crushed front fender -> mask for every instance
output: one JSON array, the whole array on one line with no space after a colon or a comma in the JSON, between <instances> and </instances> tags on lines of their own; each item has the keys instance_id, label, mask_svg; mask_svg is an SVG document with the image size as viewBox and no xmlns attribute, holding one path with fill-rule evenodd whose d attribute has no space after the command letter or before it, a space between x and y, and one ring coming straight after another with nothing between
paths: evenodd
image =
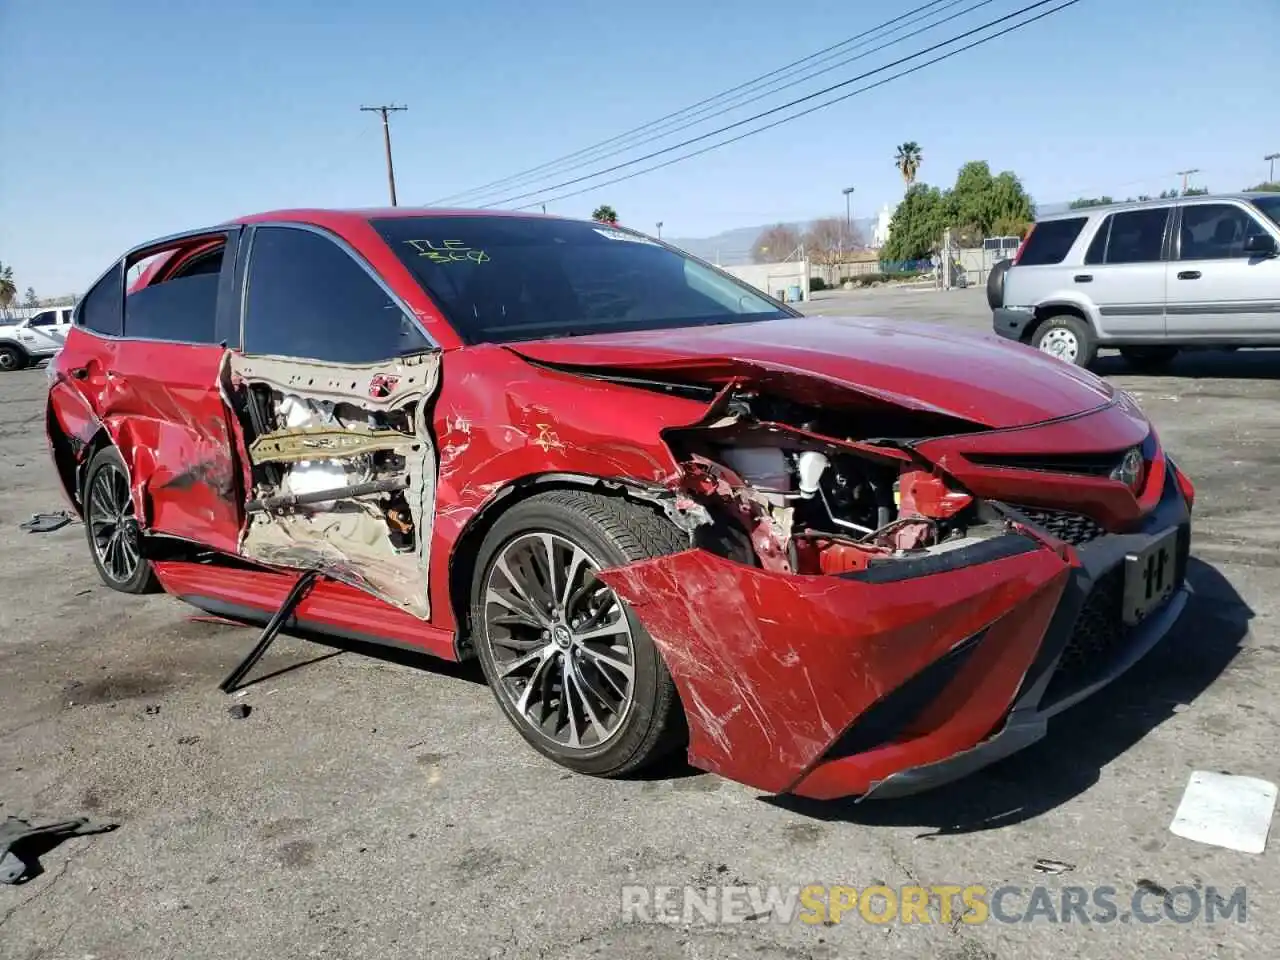
<instances>
[{"instance_id":1,"label":"crushed front fender","mask_svg":"<svg viewBox=\"0 0 1280 960\"><path fill-rule=\"evenodd\" d=\"M795 792L821 797L861 794L897 771L937 761L978 744L1001 723L1035 657L1072 568L1064 558L1033 539L1012 533L918 563L909 561L838 576L810 576L771 572L739 564L702 550L691 550L603 571L599 576L629 602L659 648L681 695L690 730L689 759L694 765L772 793ZM854 742L853 755L834 759L830 753Z\"/></svg>"}]
</instances>

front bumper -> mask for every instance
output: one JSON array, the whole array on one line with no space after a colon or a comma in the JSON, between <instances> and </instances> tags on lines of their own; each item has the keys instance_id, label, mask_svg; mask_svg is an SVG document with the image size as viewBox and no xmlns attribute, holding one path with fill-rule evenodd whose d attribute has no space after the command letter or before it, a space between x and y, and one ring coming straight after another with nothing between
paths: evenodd
<instances>
[{"instance_id":1,"label":"front bumper","mask_svg":"<svg viewBox=\"0 0 1280 960\"><path fill-rule=\"evenodd\" d=\"M1186 503L1170 470L1159 503L1134 533L1101 536L1076 548L1013 532L926 562L907 561L843 576L799 576L764 572L695 550L604 571L600 576L628 600L656 643L680 691L690 730L689 760L695 765L767 791L824 799L846 796L900 797L965 776L1044 737L1048 718L1080 701L1127 670L1168 632L1186 604L1185 569L1191 528ZM1175 528L1179 530L1175 594L1136 627L1120 628L1120 597L1114 589L1127 557Z\"/></svg>"},{"instance_id":2,"label":"front bumper","mask_svg":"<svg viewBox=\"0 0 1280 960\"><path fill-rule=\"evenodd\" d=\"M1017 341L1022 341L1027 328L1032 322L1034 318L1034 312L1029 308L1016 308L998 307L993 309L993 328L995 333L1000 336Z\"/></svg>"}]
</instances>

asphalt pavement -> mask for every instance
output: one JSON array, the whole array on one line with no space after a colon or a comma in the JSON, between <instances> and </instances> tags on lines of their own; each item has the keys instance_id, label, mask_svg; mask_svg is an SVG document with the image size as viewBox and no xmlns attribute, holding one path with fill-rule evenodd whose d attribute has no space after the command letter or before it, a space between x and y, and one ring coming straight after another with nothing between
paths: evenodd
<instances>
[{"instance_id":1,"label":"asphalt pavement","mask_svg":"<svg viewBox=\"0 0 1280 960\"><path fill-rule=\"evenodd\" d=\"M1280 474L1280 350L1181 356L1167 376L1135 376L1116 355L1100 360L1099 371L1136 395L1198 490L1190 579L1197 592L1175 634L1125 678L1052 722L1048 740L958 785L905 801L809 803L772 797L677 764L644 779L608 782L573 775L534 754L504 720L475 669L404 658L381 660L284 638L268 653L244 697L228 698L216 683L256 639L254 630L191 620L195 611L168 597L126 598L98 584L79 524L41 535L18 531L30 514L63 507L43 443L45 374L39 369L0 376L0 814L33 818L88 816L120 824L114 832L66 841L41 855L44 873L21 886L0 887L0 958L71 960L337 957L724 958L936 957L951 960L1273 956L1280 927L1278 840L1260 857L1202 845L1173 836L1167 829L1192 769L1226 771L1279 781L1276 690L1280 688L1280 527L1271 509ZM950 920L882 923L853 908L836 923L777 922L772 912L743 923L643 922L623 915L623 898L656 886L779 888L806 885L1011 888L999 918L958 911ZM982 291L880 290L819 295L806 309L989 327ZM1113 887L1121 907L1111 921L1062 922L1064 890ZM1190 900L1244 887L1248 912L1210 921ZM1158 922L1142 922L1126 908L1138 889ZM252 708L243 720L228 715L233 702Z\"/></svg>"}]
</instances>

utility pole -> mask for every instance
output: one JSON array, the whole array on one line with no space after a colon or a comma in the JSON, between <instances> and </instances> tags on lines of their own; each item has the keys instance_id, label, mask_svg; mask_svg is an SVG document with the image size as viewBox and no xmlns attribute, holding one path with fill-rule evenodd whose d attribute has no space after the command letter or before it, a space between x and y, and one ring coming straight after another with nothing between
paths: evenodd
<instances>
[{"instance_id":1,"label":"utility pole","mask_svg":"<svg viewBox=\"0 0 1280 960\"><path fill-rule=\"evenodd\" d=\"M846 187L840 192L845 194L845 231L840 238L840 253L838 253L837 258L843 265L845 261L845 237L852 239L854 235L854 221L851 214L849 204L849 198L854 189L851 187ZM836 280L841 279L838 275L839 271L837 270Z\"/></svg>"},{"instance_id":2,"label":"utility pole","mask_svg":"<svg viewBox=\"0 0 1280 960\"><path fill-rule=\"evenodd\" d=\"M386 160L391 206L395 207L397 203L389 121L388 113L408 110L407 106L389 105L381 105L377 106L361 106L361 112L375 112L381 115L384 137Z\"/></svg>"},{"instance_id":3,"label":"utility pole","mask_svg":"<svg viewBox=\"0 0 1280 960\"><path fill-rule=\"evenodd\" d=\"M1188 179L1190 175L1201 172L1198 168L1180 171L1176 174L1182 177L1182 193L1185 197L1188 187Z\"/></svg>"},{"instance_id":4,"label":"utility pole","mask_svg":"<svg viewBox=\"0 0 1280 960\"><path fill-rule=\"evenodd\" d=\"M1269 163L1269 168L1268 183L1275 183L1274 166L1275 159L1280 159L1280 153L1272 153L1265 156L1262 158Z\"/></svg>"},{"instance_id":5,"label":"utility pole","mask_svg":"<svg viewBox=\"0 0 1280 960\"><path fill-rule=\"evenodd\" d=\"M661 238L661 233L663 225L662 221L656 222L657 237L660 241Z\"/></svg>"}]
</instances>

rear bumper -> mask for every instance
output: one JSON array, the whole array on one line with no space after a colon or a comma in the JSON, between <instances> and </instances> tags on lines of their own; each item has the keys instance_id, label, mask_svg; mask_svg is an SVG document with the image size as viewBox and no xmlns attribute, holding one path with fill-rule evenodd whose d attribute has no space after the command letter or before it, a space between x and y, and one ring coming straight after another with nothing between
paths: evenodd
<instances>
[{"instance_id":1,"label":"rear bumper","mask_svg":"<svg viewBox=\"0 0 1280 960\"><path fill-rule=\"evenodd\" d=\"M993 309L993 328L996 335L1017 341L1022 341L1026 331L1034 319L1034 311L1029 308L1019 308L997 307Z\"/></svg>"},{"instance_id":2,"label":"rear bumper","mask_svg":"<svg viewBox=\"0 0 1280 960\"><path fill-rule=\"evenodd\" d=\"M1047 720L1119 677L1167 634L1186 604L1185 568L1191 530L1186 502L1170 472L1160 501L1138 531L1103 536L1076 548L1011 532L962 552L947 562L887 564L878 575L804 576L767 573L694 550L606 571L600 575L630 602L660 649L680 691L689 723L691 763L764 790L824 799L853 795L894 798L963 777L1044 737ZM1175 593L1135 627L1122 627L1124 560L1174 529L1179 530Z\"/></svg>"}]
</instances>

